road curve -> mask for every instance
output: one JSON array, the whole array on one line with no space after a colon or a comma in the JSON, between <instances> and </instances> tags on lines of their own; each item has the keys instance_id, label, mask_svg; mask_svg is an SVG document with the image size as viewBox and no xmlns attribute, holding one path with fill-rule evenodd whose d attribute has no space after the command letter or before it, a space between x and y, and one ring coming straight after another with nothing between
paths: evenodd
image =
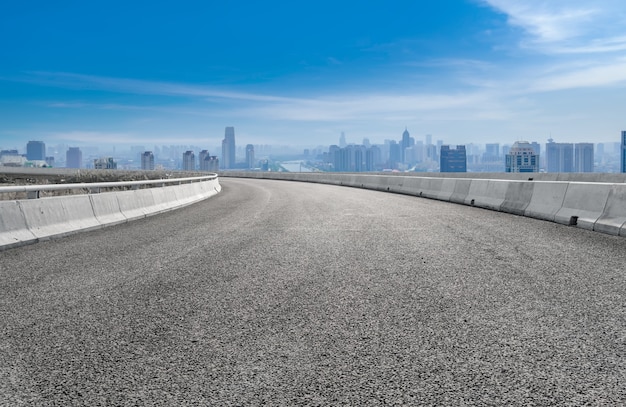
<instances>
[{"instance_id":1,"label":"road curve","mask_svg":"<svg viewBox=\"0 0 626 407\"><path fill-rule=\"evenodd\" d=\"M616 405L626 403L626 239L516 216L419 198L335 186L264 180L222 179L222 194L187 208L122 225L0 252L0 405Z\"/></svg>"}]
</instances>

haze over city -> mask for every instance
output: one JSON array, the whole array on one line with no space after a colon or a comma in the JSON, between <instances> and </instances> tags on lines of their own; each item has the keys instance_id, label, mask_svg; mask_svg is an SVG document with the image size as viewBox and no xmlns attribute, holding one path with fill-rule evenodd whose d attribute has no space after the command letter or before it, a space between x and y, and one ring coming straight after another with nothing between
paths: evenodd
<instances>
[{"instance_id":1,"label":"haze over city","mask_svg":"<svg viewBox=\"0 0 626 407\"><path fill-rule=\"evenodd\" d=\"M226 126L236 126L238 143L308 146L335 144L343 131L349 141L360 143L364 137L376 143L399 136L407 126L417 139L427 134L451 144L486 143L511 144L517 140L572 142L617 142L626 125L623 107L626 103L626 3L620 0L578 1L457 0L432 3L410 1L384 2L319 2L304 4L283 1L234 3L230 2L129 3L113 2L14 2L4 5L0 18L0 148L23 148L30 139L53 144L118 146L179 144L219 146Z\"/></svg>"}]
</instances>

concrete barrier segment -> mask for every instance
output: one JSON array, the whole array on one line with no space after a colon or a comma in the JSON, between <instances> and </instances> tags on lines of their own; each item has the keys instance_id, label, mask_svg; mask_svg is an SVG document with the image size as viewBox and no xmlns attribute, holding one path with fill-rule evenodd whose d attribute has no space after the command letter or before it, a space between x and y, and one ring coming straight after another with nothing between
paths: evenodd
<instances>
[{"instance_id":1,"label":"concrete barrier segment","mask_svg":"<svg viewBox=\"0 0 626 407\"><path fill-rule=\"evenodd\" d=\"M505 198L501 205L500 210L504 212L519 215L523 215L532 198L534 187L535 186L534 181L512 181L508 182L505 194Z\"/></svg>"},{"instance_id":2,"label":"concrete barrier segment","mask_svg":"<svg viewBox=\"0 0 626 407\"><path fill-rule=\"evenodd\" d=\"M626 235L626 184L613 184L610 189L605 208L603 212L594 225L594 230L605 233L624 236Z\"/></svg>"},{"instance_id":3,"label":"concrete barrier segment","mask_svg":"<svg viewBox=\"0 0 626 407\"><path fill-rule=\"evenodd\" d=\"M506 197L507 181L493 180L473 179L471 183L465 203L469 205L499 211Z\"/></svg>"},{"instance_id":4,"label":"concrete barrier segment","mask_svg":"<svg viewBox=\"0 0 626 407\"><path fill-rule=\"evenodd\" d=\"M153 210L156 212L162 212L170 210L177 207L177 198L173 188L177 187L161 187L159 188L151 188L150 190L153 196L154 202Z\"/></svg>"},{"instance_id":5,"label":"concrete barrier segment","mask_svg":"<svg viewBox=\"0 0 626 407\"><path fill-rule=\"evenodd\" d=\"M116 192L118 199L120 210L125 217L129 220L139 219L145 217L151 213L150 208L155 206L154 198L150 189L142 189L138 190L133 190Z\"/></svg>"},{"instance_id":6,"label":"concrete barrier segment","mask_svg":"<svg viewBox=\"0 0 626 407\"><path fill-rule=\"evenodd\" d=\"M524 211L524 216L550 221L554 222L556 213L561 209L569 183L563 182L546 182L540 181L534 182L534 186L531 199L528 205Z\"/></svg>"},{"instance_id":7,"label":"concrete barrier segment","mask_svg":"<svg viewBox=\"0 0 626 407\"><path fill-rule=\"evenodd\" d=\"M89 195L94 214L99 223L103 225L111 225L126 222L127 218L121 212L117 196L117 192L109 192L105 193L93 194Z\"/></svg>"},{"instance_id":8,"label":"concrete barrier segment","mask_svg":"<svg viewBox=\"0 0 626 407\"><path fill-rule=\"evenodd\" d=\"M439 186L439 191L435 193L435 198L441 200L446 201L450 201L451 196L454 192L456 186L457 180L456 178L443 178Z\"/></svg>"},{"instance_id":9,"label":"concrete barrier segment","mask_svg":"<svg viewBox=\"0 0 626 407\"><path fill-rule=\"evenodd\" d=\"M92 202L89 195L76 195L64 197L67 198L60 201L69 217L69 224L71 228L71 231L84 230L89 230L102 227L102 225L96 217L93 209Z\"/></svg>"},{"instance_id":10,"label":"concrete barrier segment","mask_svg":"<svg viewBox=\"0 0 626 407\"><path fill-rule=\"evenodd\" d=\"M391 187L394 192L399 192L405 194L417 196L423 196L424 184L424 178L421 177L387 176L387 185Z\"/></svg>"},{"instance_id":11,"label":"concrete barrier segment","mask_svg":"<svg viewBox=\"0 0 626 407\"><path fill-rule=\"evenodd\" d=\"M28 229L25 217L17 201L0 201L0 250L36 242L39 239Z\"/></svg>"},{"instance_id":12,"label":"concrete barrier segment","mask_svg":"<svg viewBox=\"0 0 626 407\"><path fill-rule=\"evenodd\" d=\"M605 209L612 184L591 183L569 183L561 209L555 214L555 222L568 225L577 226L586 229L593 230L596 222L602 215Z\"/></svg>"},{"instance_id":13,"label":"concrete barrier segment","mask_svg":"<svg viewBox=\"0 0 626 407\"><path fill-rule=\"evenodd\" d=\"M96 218L88 196L84 195L77 195L75 196L67 196L53 197L41 199L23 200L19 201L27 226L31 233L41 240L47 239L53 237L64 236L76 231L83 227L90 229L101 226ZM82 204L86 208L79 208ZM72 219L75 215L76 219Z\"/></svg>"},{"instance_id":14,"label":"concrete barrier segment","mask_svg":"<svg viewBox=\"0 0 626 407\"><path fill-rule=\"evenodd\" d=\"M464 204L466 199L468 195L471 184L472 179L463 179L457 178L455 183L454 190L449 199L449 201L455 203Z\"/></svg>"}]
</instances>

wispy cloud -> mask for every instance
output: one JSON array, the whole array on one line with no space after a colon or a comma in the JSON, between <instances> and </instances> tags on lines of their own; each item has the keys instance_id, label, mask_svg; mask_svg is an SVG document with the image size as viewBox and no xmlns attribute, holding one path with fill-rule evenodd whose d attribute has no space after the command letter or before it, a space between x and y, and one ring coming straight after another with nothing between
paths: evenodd
<instances>
[{"instance_id":1,"label":"wispy cloud","mask_svg":"<svg viewBox=\"0 0 626 407\"><path fill-rule=\"evenodd\" d=\"M592 88L614 86L620 84L623 86L626 82L626 59L622 58L614 61L610 64L606 64L598 66L593 66L575 69L571 69L561 72L555 72L544 76L540 76L530 83L529 92L536 92L551 91L582 88Z\"/></svg>"},{"instance_id":2,"label":"wispy cloud","mask_svg":"<svg viewBox=\"0 0 626 407\"><path fill-rule=\"evenodd\" d=\"M487 4L507 16L509 24L521 28L527 35L521 45L527 48L535 49L542 52L570 54L577 53L592 53L620 51L626 49L626 37L623 30L626 25L626 4L621 0L599 0L591 2L580 0L554 0L550 1L536 0L481 0Z\"/></svg>"},{"instance_id":3,"label":"wispy cloud","mask_svg":"<svg viewBox=\"0 0 626 407\"><path fill-rule=\"evenodd\" d=\"M128 93L148 95L156 95L198 97L264 102L281 101L288 101L289 98L250 93L229 91L198 85L190 85L175 83L140 80L124 78L117 78L97 76L63 72L28 72L26 76L11 80L40 85L87 90L100 90L112 92Z\"/></svg>"},{"instance_id":4,"label":"wispy cloud","mask_svg":"<svg viewBox=\"0 0 626 407\"><path fill-rule=\"evenodd\" d=\"M415 119L426 113L450 109L468 109L476 112L478 106L492 107L488 97L480 92L443 91L430 93L405 91L401 93L386 93L364 90L358 93L329 93L315 97L298 98L261 94L243 93L211 89L203 86L139 80L134 79L102 77L69 73L36 72L31 77L21 80L42 85L86 89L97 89L103 91L147 95L175 96L192 99L191 106L179 106L174 102L164 106L136 105L58 101L48 103L48 107L72 109L92 108L110 110L150 110L159 112L210 115L243 116L265 120L338 122L356 120L385 120L389 117L409 117ZM226 101L233 101L226 107L220 106ZM472 65L481 65L475 61Z\"/></svg>"}]
</instances>

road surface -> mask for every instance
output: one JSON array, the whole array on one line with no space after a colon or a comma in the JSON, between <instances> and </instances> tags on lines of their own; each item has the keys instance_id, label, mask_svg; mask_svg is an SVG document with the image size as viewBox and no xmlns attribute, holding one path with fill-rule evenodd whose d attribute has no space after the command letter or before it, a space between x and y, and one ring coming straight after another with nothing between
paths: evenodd
<instances>
[{"instance_id":1,"label":"road surface","mask_svg":"<svg viewBox=\"0 0 626 407\"><path fill-rule=\"evenodd\" d=\"M618 405L626 402L626 239L532 219L426 199L344 187L279 181L223 178L223 193L193 206L135 222L0 252L0 405L548 405Z\"/></svg>"}]
</instances>

